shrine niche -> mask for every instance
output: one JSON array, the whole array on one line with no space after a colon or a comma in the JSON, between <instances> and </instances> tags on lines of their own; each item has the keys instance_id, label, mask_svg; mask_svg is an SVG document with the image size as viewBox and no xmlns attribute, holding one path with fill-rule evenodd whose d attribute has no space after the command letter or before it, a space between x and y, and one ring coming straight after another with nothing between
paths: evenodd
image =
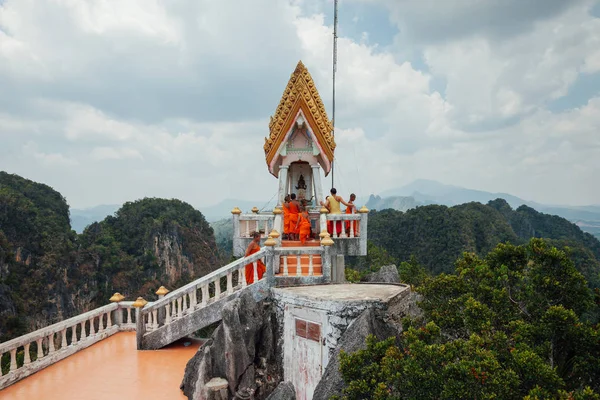
<instances>
[{"instance_id":1,"label":"shrine niche","mask_svg":"<svg viewBox=\"0 0 600 400\"><path fill-rule=\"evenodd\" d=\"M281 204L286 194L296 193L299 199L307 200L311 206L316 207L317 200L323 198L323 192L321 186L321 173L327 176L331 170L332 163L334 158L335 142L333 136L333 126L326 113L325 108L314 82L304 64L300 61L290 78L276 111L269 124L270 135L265 139L264 148L267 165L270 173L279 179L278 204Z\"/></svg>"}]
</instances>

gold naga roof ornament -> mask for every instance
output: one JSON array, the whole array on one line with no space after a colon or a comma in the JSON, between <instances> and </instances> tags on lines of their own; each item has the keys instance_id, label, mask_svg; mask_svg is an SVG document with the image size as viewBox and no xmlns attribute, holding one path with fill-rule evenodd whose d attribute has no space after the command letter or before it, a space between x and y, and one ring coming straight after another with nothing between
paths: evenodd
<instances>
[{"instance_id":1,"label":"gold naga roof ornament","mask_svg":"<svg viewBox=\"0 0 600 400\"><path fill-rule=\"evenodd\" d=\"M325 155L330 162L334 160L335 141L333 135L333 125L327 116L325 107L310 74L303 63L299 61L288 83L275 113L270 119L269 127L270 135L265 140L264 148L267 164L271 169L271 163L275 157L283 140L295 121L297 114L301 109L308 123L312 129Z\"/></svg>"}]
</instances>

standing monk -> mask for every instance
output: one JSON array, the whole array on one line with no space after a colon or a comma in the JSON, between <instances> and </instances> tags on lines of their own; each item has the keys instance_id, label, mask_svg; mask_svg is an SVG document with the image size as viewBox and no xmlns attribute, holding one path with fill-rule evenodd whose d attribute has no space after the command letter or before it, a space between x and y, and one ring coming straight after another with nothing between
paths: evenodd
<instances>
[{"instance_id":1,"label":"standing monk","mask_svg":"<svg viewBox=\"0 0 600 400\"><path fill-rule=\"evenodd\" d=\"M299 239L303 245L310 236L311 230L311 225L309 215L306 207L302 205L301 212L298 217L298 220L296 225L296 229L299 233Z\"/></svg>"},{"instance_id":2,"label":"standing monk","mask_svg":"<svg viewBox=\"0 0 600 400\"><path fill-rule=\"evenodd\" d=\"M353 225L353 231L355 238L358 234L357 229L357 222L359 221L347 221L345 224L345 229L348 236L350 238L351 224ZM345 214L355 214L355 210L356 208L354 204L355 198L356 200L356 195L353 193L350 194L350 199L348 203L352 207L348 206L345 211Z\"/></svg>"},{"instance_id":3,"label":"standing monk","mask_svg":"<svg viewBox=\"0 0 600 400\"><path fill-rule=\"evenodd\" d=\"M350 204L345 202L342 197L337 195L337 191L334 187L330 191L330 196L326 197L326 202L321 202L321 205L327 208L329 213L334 215L341 214L341 210L340 203L341 203L348 207L353 207ZM337 221L335 222L338 237L342 231L342 221ZM328 232L333 236L333 221L328 221Z\"/></svg>"},{"instance_id":4,"label":"standing monk","mask_svg":"<svg viewBox=\"0 0 600 400\"><path fill-rule=\"evenodd\" d=\"M292 193L290 196L291 200L289 203L290 221L290 232L291 240L298 240L298 231L295 229L297 225L299 211L300 209L300 205L296 198L296 194Z\"/></svg>"},{"instance_id":5,"label":"standing monk","mask_svg":"<svg viewBox=\"0 0 600 400\"><path fill-rule=\"evenodd\" d=\"M259 251L260 249L260 242L261 236L259 232L255 232L252 234L253 240L248 246L245 255L247 257ZM254 262L245 266L245 278L248 285L254 283ZM261 260L257 260L256 263L257 270L258 280L262 279L263 276L266 271L266 266Z\"/></svg>"},{"instance_id":6,"label":"standing monk","mask_svg":"<svg viewBox=\"0 0 600 400\"><path fill-rule=\"evenodd\" d=\"M282 205L283 213L283 237L284 239L288 239L290 234L291 229L290 228L291 223L290 216L290 211L289 207L290 197L289 195L285 195L284 201Z\"/></svg>"}]
</instances>

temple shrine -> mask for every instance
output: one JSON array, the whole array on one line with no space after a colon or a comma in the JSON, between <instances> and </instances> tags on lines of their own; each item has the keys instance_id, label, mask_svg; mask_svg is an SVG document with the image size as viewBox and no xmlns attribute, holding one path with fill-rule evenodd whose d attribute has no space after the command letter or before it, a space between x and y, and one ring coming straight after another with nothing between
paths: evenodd
<instances>
[{"instance_id":1,"label":"temple shrine","mask_svg":"<svg viewBox=\"0 0 600 400\"><path fill-rule=\"evenodd\" d=\"M222 320L222 312L226 304L244 294L257 302L268 299L278 310L277 322L283 329L277 345L282 355L283 380L293 383L297 399L311 399L345 329L368 307L384 308L404 297L410 290L405 285L387 284L346 284L344 276L345 256L367 255L368 211L364 206L349 214L331 214L320 204L330 192L323 190L321 175L327 176L331 172L336 147L332 125L312 77L303 63L299 62L291 76L269 125L269 135L265 138L264 151L268 172L278 180L277 206L272 210L263 213L256 207L245 212L236 207L232 211L234 255L239 259L172 291L162 287L156 292L157 298L150 301L140 298L132 303L116 292L108 305L0 344L0 356L8 357L10 367L0 375L0 398L8 398L13 393L47 393L46 398L139 398L134 393L154 393L151 387L167 385L146 372L163 364L145 365L142 357L131 359L137 370L128 370L130 386L111 391L111 381L88 382L88 387L102 391L79 397L61 396L61 387L68 382L41 380L44 375L35 373L45 368L78 368L76 353L87 354L102 344L108 352L124 348L119 343L131 343L130 352L160 350L164 357L181 357L181 350L167 350L199 330ZM282 208L285 196L292 193L306 205L311 225L310 239L306 242L284 239L283 212ZM221 398L233 398L240 390L232 379L222 376L199 380L190 399L218 398L212 389L218 390ZM100 379L110 379L111 374L119 375L119 359L104 368L112 373L95 370ZM260 249L249 256L244 256L255 231L260 233ZM171 381L168 385L173 385L171 398L182 397L178 384ZM328 231L328 223L342 223L344 229ZM28 382L38 390L27 392ZM259 273L260 265L266 266L264 274ZM32 344L37 352L30 356Z\"/></svg>"}]
</instances>

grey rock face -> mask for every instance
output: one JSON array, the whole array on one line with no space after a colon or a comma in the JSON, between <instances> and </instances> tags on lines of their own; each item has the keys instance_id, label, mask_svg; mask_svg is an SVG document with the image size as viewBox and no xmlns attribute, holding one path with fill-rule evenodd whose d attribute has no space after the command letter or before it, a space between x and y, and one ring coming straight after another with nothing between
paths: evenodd
<instances>
[{"instance_id":1,"label":"grey rock face","mask_svg":"<svg viewBox=\"0 0 600 400\"><path fill-rule=\"evenodd\" d=\"M379 340L398 335L398 331L391 325L385 321L385 313L371 308L364 311L348 328L343 334L340 339L339 344L332 355L320 382L317 386L313 396L313 400L326 400L332 395L341 393L345 385L339 369L340 365L339 352L343 350L348 353L355 352L366 347L366 337L371 334L375 335Z\"/></svg>"},{"instance_id":2,"label":"grey rock face","mask_svg":"<svg viewBox=\"0 0 600 400\"><path fill-rule=\"evenodd\" d=\"M296 400L295 390L294 386L291 382L285 381L287 382L281 382L277 387L266 400Z\"/></svg>"},{"instance_id":3,"label":"grey rock face","mask_svg":"<svg viewBox=\"0 0 600 400\"><path fill-rule=\"evenodd\" d=\"M229 382L229 394L231 398L237 393L254 393L254 399L264 399L276 386L283 374L280 364L276 362L276 321L270 304L265 302L256 303L249 292L227 303L222 312L222 322L214 332L211 338L204 344L187 364L181 388L188 399L206 399L208 394L204 392L204 384L216 376L225 379Z\"/></svg>"},{"instance_id":4,"label":"grey rock face","mask_svg":"<svg viewBox=\"0 0 600 400\"><path fill-rule=\"evenodd\" d=\"M395 265L389 265L387 266L383 266L379 271L369 274L366 278L366 282L375 283L400 283L400 280L397 268Z\"/></svg>"}]
</instances>

